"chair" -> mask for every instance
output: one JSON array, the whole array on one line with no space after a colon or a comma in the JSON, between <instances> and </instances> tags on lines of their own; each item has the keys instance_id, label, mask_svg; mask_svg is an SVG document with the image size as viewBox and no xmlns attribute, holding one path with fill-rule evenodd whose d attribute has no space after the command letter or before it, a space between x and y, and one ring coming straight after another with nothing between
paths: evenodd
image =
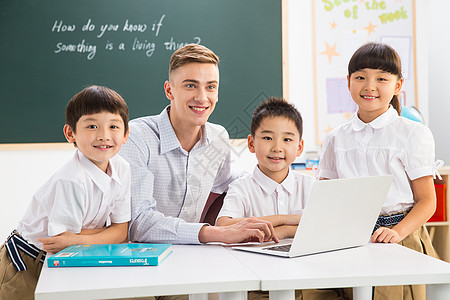
<instances>
[{"instance_id":1,"label":"chair","mask_svg":"<svg viewBox=\"0 0 450 300\"><path fill-rule=\"evenodd\" d=\"M207 223L211 225L214 225L218 214L223 204L223 200L226 194L227 193L220 194L211 192L208 198L201 216L201 220L199 221L202 223Z\"/></svg>"}]
</instances>

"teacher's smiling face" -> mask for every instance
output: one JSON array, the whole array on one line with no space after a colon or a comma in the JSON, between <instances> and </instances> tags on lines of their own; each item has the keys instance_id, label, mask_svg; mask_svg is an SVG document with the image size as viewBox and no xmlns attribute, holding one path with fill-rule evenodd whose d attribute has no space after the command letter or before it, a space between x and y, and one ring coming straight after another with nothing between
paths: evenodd
<instances>
[{"instance_id":1,"label":"teacher's smiling face","mask_svg":"<svg viewBox=\"0 0 450 300\"><path fill-rule=\"evenodd\" d=\"M187 128L199 127L205 124L213 111L218 100L219 76L218 66L210 63L188 63L176 69L171 72L169 81L166 81L164 85L166 96L171 102L170 115L171 124L176 128Z\"/></svg>"}]
</instances>

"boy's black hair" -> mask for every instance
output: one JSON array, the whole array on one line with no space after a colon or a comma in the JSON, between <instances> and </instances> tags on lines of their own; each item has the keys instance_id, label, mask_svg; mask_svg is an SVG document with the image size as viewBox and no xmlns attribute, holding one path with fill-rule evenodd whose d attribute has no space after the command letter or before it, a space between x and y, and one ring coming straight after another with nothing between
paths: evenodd
<instances>
[{"instance_id":1,"label":"boy's black hair","mask_svg":"<svg viewBox=\"0 0 450 300\"><path fill-rule=\"evenodd\" d=\"M401 60L397 52L390 46L386 44L374 42L370 42L363 45L354 53L349 62L348 67L348 75L350 78L352 74L358 71L366 68L373 69L378 69L389 73L395 75L400 79L402 78ZM401 111L401 106L397 95L394 95L390 103L397 111L400 116Z\"/></svg>"},{"instance_id":2,"label":"boy's black hair","mask_svg":"<svg viewBox=\"0 0 450 300\"><path fill-rule=\"evenodd\" d=\"M123 98L115 91L103 86L92 85L84 89L72 97L68 103L65 110L66 123L71 127L72 131L76 133L76 124L83 115L88 115L103 112L108 112L120 115L124 123L125 135L128 130L129 113L127 105Z\"/></svg>"},{"instance_id":3,"label":"boy's black hair","mask_svg":"<svg viewBox=\"0 0 450 300\"><path fill-rule=\"evenodd\" d=\"M251 133L253 137L256 131L259 127L261 123L265 118L276 117L283 117L293 121L294 122L299 133L301 140L303 129L303 121L300 113L294 106L290 104L282 98L270 97L262 102L254 111L252 118L251 125Z\"/></svg>"}]
</instances>

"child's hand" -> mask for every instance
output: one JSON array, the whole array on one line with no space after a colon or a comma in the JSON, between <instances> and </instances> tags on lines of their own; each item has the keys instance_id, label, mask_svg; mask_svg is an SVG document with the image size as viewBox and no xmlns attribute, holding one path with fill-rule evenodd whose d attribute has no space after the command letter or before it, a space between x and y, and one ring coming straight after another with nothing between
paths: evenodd
<instances>
[{"instance_id":1,"label":"child's hand","mask_svg":"<svg viewBox=\"0 0 450 300\"><path fill-rule=\"evenodd\" d=\"M378 242L379 243L397 243L401 240L399 235L395 230L387 228L388 227L379 227L373 234L371 238L371 242L374 243Z\"/></svg>"},{"instance_id":2,"label":"child's hand","mask_svg":"<svg viewBox=\"0 0 450 300\"><path fill-rule=\"evenodd\" d=\"M47 251L47 252L56 253L62 250L71 245L78 244L80 244L79 237L78 235L71 232L66 231L58 235L48 238L37 238L39 239L37 240L43 244L43 249Z\"/></svg>"}]
</instances>

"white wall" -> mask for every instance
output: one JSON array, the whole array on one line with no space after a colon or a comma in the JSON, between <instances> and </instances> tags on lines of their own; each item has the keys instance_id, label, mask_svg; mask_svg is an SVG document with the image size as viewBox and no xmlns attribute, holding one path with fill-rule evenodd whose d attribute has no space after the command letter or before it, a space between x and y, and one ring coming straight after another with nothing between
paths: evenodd
<instances>
[{"instance_id":1,"label":"white wall","mask_svg":"<svg viewBox=\"0 0 450 300\"><path fill-rule=\"evenodd\" d=\"M311 12L312 8L311 1L304 1L288 0L288 23L289 75L289 101L294 104L301 114L304 122L303 135L305 149L303 155L299 160L304 162L304 154L308 151L316 151L321 150L316 143L314 100L313 80L312 39L312 16Z\"/></svg>"},{"instance_id":2,"label":"white wall","mask_svg":"<svg viewBox=\"0 0 450 300\"><path fill-rule=\"evenodd\" d=\"M67 150L55 150L51 151L47 150L11 151L0 151L0 194L2 207L0 211L0 237L1 243L17 225L18 220L22 217L35 191L55 172L72 157L74 150L70 148Z\"/></svg>"},{"instance_id":3,"label":"white wall","mask_svg":"<svg viewBox=\"0 0 450 300\"><path fill-rule=\"evenodd\" d=\"M429 126L430 115L429 114L429 87L428 83L429 65L428 57L429 49L428 37L429 35L429 18L428 14L429 6L428 0L415 1L416 5L416 52L417 59L416 63L417 67L417 91L418 89L417 97L419 104L418 108L424 117L426 126Z\"/></svg>"},{"instance_id":4,"label":"white wall","mask_svg":"<svg viewBox=\"0 0 450 300\"><path fill-rule=\"evenodd\" d=\"M450 93L447 89L450 85L450 75L446 72L450 70L450 59L449 55L450 43L450 36L448 32L450 26L447 19L450 8L450 1L446 0L429 0L429 8L427 12L428 20L428 46L429 68L428 76L429 90L429 113L430 117L429 126L434 135L436 144L436 157L445 161L445 165L450 165Z\"/></svg>"},{"instance_id":5,"label":"white wall","mask_svg":"<svg viewBox=\"0 0 450 300\"><path fill-rule=\"evenodd\" d=\"M423 113L436 139L436 151L437 157L446 160L446 165L450 165L450 150L449 127L446 123L450 109L450 94L444 89L450 85L450 80L445 71L450 69L450 61L447 57L447 51L450 47L450 37L444 30L446 14L450 9L450 1L440 0L416 0L417 10L417 41L418 73L420 109ZM0 151L0 184L2 207L0 211L0 240L4 239L15 226L25 210L34 192L58 169L72 156L73 149L63 150ZM315 119L313 98L312 55L312 34L311 1L288 0L289 52L289 100L295 104L302 114L304 121L304 129L305 151L312 151L319 150L315 142ZM233 148L232 155L233 166L237 169L251 172L256 162L254 155L249 153L245 145ZM300 161L305 160L301 156Z\"/></svg>"}]
</instances>

